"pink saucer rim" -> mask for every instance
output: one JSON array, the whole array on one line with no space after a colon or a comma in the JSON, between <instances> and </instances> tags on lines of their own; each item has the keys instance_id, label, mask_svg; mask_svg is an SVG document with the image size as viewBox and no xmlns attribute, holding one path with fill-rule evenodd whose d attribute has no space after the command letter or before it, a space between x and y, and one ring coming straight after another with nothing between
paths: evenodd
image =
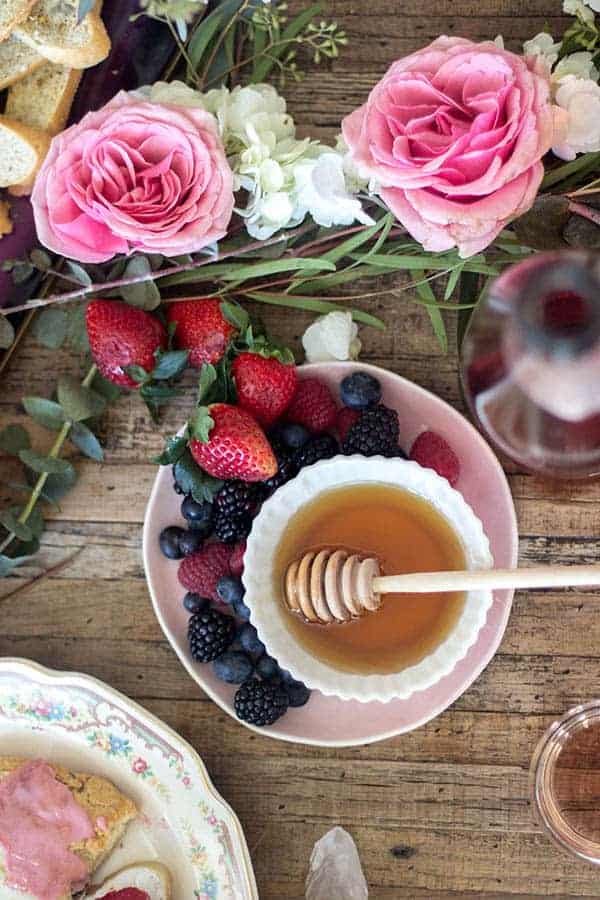
<instances>
[{"instance_id":1,"label":"pink saucer rim","mask_svg":"<svg viewBox=\"0 0 600 900\"><path fill-rule=\"evenodd\" d=\"M143 561L147 584L155 614L166 638L186 671L212 701L239 724L261 736L290 743L318 747L345 748L369 745L411 732L435 718L452 705L473 683L481 674L496 653L504 635L512 607L514 591L505 591L506 598L503 603L503 613L497 629L496 637L486 652L480 657L465 679L440 703L428 708L422 717L403 725L359 739L317 739L312 737L300 739L280 726L260 728L237 718L232 706L223 701L190 663L181 649L164 618L149 576L152 549L150 544L149 513L162 486L163 479L170 470L170 466L161 466L155 479L145 511L143 531ZM400 375L378 366L360 361L337 361L326 364L336 367L347 367L351 365L368 371L376 377L382 373L399 381L417 394L444 405L448 411L470 429L471 434L481 453L485 455L497 470L510 514L510 522L506 525L510 533L510 567L517 566L519 545L517 519L512 496L506 475L499 461L486 441L469 420L439 397L421 386ZM303 376L322 370L324 363L305 363L299 367ZM378 701L369 701L365 706L373 704L384 706L389 705ZM337 703L355 702L335 699Z\"/></svg>"}]
</instances>

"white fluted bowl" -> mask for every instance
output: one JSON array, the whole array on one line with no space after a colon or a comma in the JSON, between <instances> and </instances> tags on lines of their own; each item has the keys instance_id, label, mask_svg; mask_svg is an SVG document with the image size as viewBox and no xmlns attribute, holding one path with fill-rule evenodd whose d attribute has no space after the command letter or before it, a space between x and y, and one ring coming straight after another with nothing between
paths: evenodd
<instances>
[{"instance_id":1,"label":"white fluted bowl","mask_svg":"<svg viewBox=\"0 0 600 900\"><path fill-rule=\"evenodd\" d=\"M254 522L245 553L244 583L246 590L245 601L251 612L251 620L270 654L296 678L315 690L347 700L387 702L396 698L405 699L415 692L429 688L451 672L475 642L484 624L493 599L492 591L471 591L467 593L462 611L455 625L445 640L418 663L396 673L363 675L340 671L317 658L296 641L286 624L287 613L280 598L274 593L276 551L289 520L303 506L327 490L345 485L373 483L385 484L411 492L428 501L446 518L460 539L468 569L490 568L494 565L489 543L481 522L459 492L453 489L444 478L412 461L379 457L338 456L305 468L264 503Z\"/></svg>"}]
</instances>

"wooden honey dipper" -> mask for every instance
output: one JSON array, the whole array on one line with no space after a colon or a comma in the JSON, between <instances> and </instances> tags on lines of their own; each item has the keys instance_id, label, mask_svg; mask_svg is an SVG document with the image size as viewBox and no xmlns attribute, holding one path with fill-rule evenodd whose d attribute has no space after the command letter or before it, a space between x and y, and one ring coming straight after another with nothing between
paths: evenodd
<instances>
[{"instance_id":1,"label":"wooden honey dipper","mask_svg":"<svg viewBox=\"0 0 600 900\"><path fill-rule=\"evenodd\" d=\"M284 589L286 602L290 610L304 616L308 621L325 624L343 622L378 609L381 603L381 595L388 593L426 593L525 588L548 588L574 586L600 586L600 565L534 567L522 569L500 569L436 572L382 576L378 559L371 557L363 557L345 550L328 548L320 551L309 551L289 565L286 572Z\"/></svg>"}]
</instances>

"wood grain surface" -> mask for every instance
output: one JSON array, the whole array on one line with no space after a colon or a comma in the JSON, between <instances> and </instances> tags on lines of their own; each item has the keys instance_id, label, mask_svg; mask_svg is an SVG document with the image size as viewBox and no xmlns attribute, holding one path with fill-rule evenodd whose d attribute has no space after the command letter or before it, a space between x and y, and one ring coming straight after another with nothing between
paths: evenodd
<instances>
[{"instance_id":1,"label":"wood grain surface","mask_svg":"<svg viewBox=\"0 0 600 900\"><path fill-rule=\"evenodd\" d=\"M528 769L535 744L550 722L575 702L595 698L600 688L600 595L576 591L518 594L501 650L473 686L442 716L411 734L363 748L336 750L280 744L249 732L220 711L187 676L165 640L152 612L141 563L141 532L145 505L156 470L148 460L163 441L133 394L106 415L106 463L100 466L77 458L78 485L57 510L51 508L40 561L49 566L84 548L72 565L1 606L0 654L28 657L52 667L81 670L101 678L160 716L199 750L220 792L236 810L246 831L262 900L300 900L312 843L336 823L349 829L357 841L373 900L466 900L472 898L600 897L600 880L594 868L573 862L554 848L534 822L529 800ZM304 132L331 139L337 131L341 116L360 104L391 61L445 32L481 40L502 33L512 49L549 23L558 36L562 27L559 0L348 0L328 0L328 10L347 30L352 42L337 62L316 70L309 65L305 81L287 88L291 109ZM519 519L523 563L589 563L597 560L600 484L556 484L511 470L510 479ZM370 299L368 307L387 321L386 333L363 329L364 358L413 379L460 409L455 351L441 357L425 313L413 303L399 280L396 293ZM50 380L60 372L80 373L80 362L66 353L45 352L27 337L0 384L0 426L25 419L19 401L24 394L47 394ZM308 319L300 313L261 310L272 332L295 347ZM190 378L187 397L170 410L161 431L180 425L192 395ZM40 569L30 568L0 584L0 595L12 590ZM0 459L3 483L19 475L8 460ZM0 507L12 492L1 484ZM49 438L39 429L39 446Z\"/></svg>"}]
</instances>

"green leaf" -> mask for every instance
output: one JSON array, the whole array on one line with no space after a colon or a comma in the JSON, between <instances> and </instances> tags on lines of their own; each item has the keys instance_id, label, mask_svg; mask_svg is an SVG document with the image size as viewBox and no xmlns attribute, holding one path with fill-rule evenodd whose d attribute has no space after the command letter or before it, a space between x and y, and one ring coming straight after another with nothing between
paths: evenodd
<instances>
[{"instance_id":1,"label":"green leaf","mask_svg":"<svg viewBox=\"0 0 600 900\"><path fill-rule=\"evenodd\" d=\"M130 366L126 366L124 370L131 378L139 384L142 384L149 380L150 376L148 372L142 367L138 365L132 365Z\"/></svg>"},{"instance_id":2,"label":"green leaf","mask_svg":"<svg viewBox=\"0 0 600 900\"><path fill-rule=\"evenodd\" d=\"M447 282L444 294L444 301L449 301L453 295L459 280L464 267L461 263L451 271Z\"/></svg>"},{"instance_id":3,"label":"green leaf","mask_svg":"<svg viewBox=\"0 0 600 900\"><path fill-rule=\"evenodd\" d=\"M65 375L59 377L57 385L57 394L59 403L63 410L66 418L75 422L99 416L105 410L106 402L102 396L91 389L82 385L79 380L72 376Z\"/></svg>"},{"instance_id":4,"label":"green leaf","mask_svg":"<svg viewBox=\"0 0 600 900\"><path fill-rule=\"evenodd\" d=\"M198 502L206 501L211 502L216 494L223 486L223 482L207 474L197 465L188 448L175 464L173 471L174 477L184 493L189 494Z\"/></svg>"},{"instance_id":5,"label":"green leaf","mask_svg":"<svg viewBox=\"0 0 600 900\"><path fill-rule=\"evenodd\" d=\"M437 301L429 282L424 280L414 286L420 298L428 303L426 307L435 333L443 353L448 353L448 338L444 322L440 311L436 305ZM415 273L415 277L423 279L426 277L424 272Z\"/></svg>"},{"instance_id":6,"label":"green leaf","mask_svg":"<svg viewBox=\"0 0 600 900\"><path fill-rule=\"evenodd\" d=\"M67 311L68 321L68 332L67 337L70 347L76 352L81 353L85 353L89 351L89 343L86 324L86 315L87 303L79 303L74 305Z\"/></svg>"},{"instance_id":7,"label":"green leaf","mask_svg":"<svg viewBox=\"0 0 600 900\"><path fill-rule=\"evenodd\" d=\"M21 512L17 507L0 511L0 522L8 532L13 533L18 538L23 541L29 541L34 536L29 526L18 521L18 516Z\"/></svg>"},{"instance_id":8,"label":"green leaf","mask_svg":"<svg viewBox=\"0 0 600 900\"><path fill-rule=\"evenodd\" d=\"M197 403L200 404L205 403L210 390L217 380L217 373L215 367L208 363L203 363L200 372L198 386Z\"/></svg>"},{"instance_id":9,"label":"green leaf","mask_svg":"<svg viewBox=\"0 0 600 900\"><path fill-rule=\"evenodd\" d=\"M0 553L0 578L5 577L12 573L14 569L28 561L30 557L28 556L20 556L12 558Z\"/></svg>"},{"instance_id":10,"label":"green leaf","mask_svg":"<svg viewBox=\"0 0 600 900\"><path fill-rule=\"evenodd\" d=\"M75 444L82 453L91 459L102 462L104 458L103 450L97 438L94 434L87 426L80 422L74 422L70 430L69 438L73 444Z\"/></svg>"},{"instance_id":11,"label":"green leaf","mask_svg":"<svg viewBox=\"0 0 600 900\"><path fill-rule=\"evenodd\" d=\"M411 255L375 254L369 257L369 265L380 267L382 270L399 271L405 270L415 272L415 278L417 277L416 273L420 271L444 271L452 268L458 261L456 255L448 256L431 255L425 253ZM493 275L499 274L497 268L473 258L464 261L464 270ZM359 259L361 257L352 257Z\"/></svg>"},{"instance_id":12,"label":"green leaf","mask_svg":"<svg viewBox=\"0 0 600 900\"><path fill-rule=\"evenodd\" d=\"M280 43L270 48L268 56L262 58L255 67L252 80L254 82L263 82L275 64L275 60L281 57L289 48L292 40L303 32L316 16L322 15L324 5L320 2L309 7L292 20L284 30L280 38Z\"/></svg>"},{"instance_id":13,"label":"green leaf","mask_svg":"<svg viewBox=\"0 0 600 900\"><path fill-rule=\"evenodd\" d=\"M121 287L120 294L124 301L133 306L149 311L156 309L159 305L161 300L160 293L154 281L148 280ZM123 278L131 278L150 274L152 270L150 262L144 255L137 255L130 259L123 274Z\"/></svg>"},{"instance_id":14,"label":"green leaf","mask_svg":"<svg viewBox=\"0 0 600 900\"><path fill-rule=\"evenodd\" d=\"M92 385L94 391L102 396L107 401L108 405L117 401L121 395L121 391L119 387L106 379L98 373L95 374Z\"/></svg>"},{"instance_id":15,"label":"green leaf","mask_svg":"<svg viewBox=\"0 0 600 900\"><path fill-rule=\"evenodd\" d=\"M59 403L40 397L25 397L23 400L23 406L30 417L37 423L50 430L56 431L61 428L65 420L62 408Z\"/></svg>"},{"instance_id":16,"label":"green leaf","mask_svg":"<svg viewBox=\"0 0 600 900\"><path fill-rule=\"evenodd\" d=\"M263 303L280 306L306 310L322 314L346 308L342 304L320 300L310 297L262 292L253 292L247 296L251 299ZM374 327L380 330L386 330L386 325L382 320L361 310L351 308L346 311L351 312L354 321Z\"/></svg>"},{"instance_id":17,"label":"green leaf","mask_svg":"<svg viewBox=\"0 0 600 900\"><path fill-rule=\"evenodd\" d=\"M335 263L324 256L319 258L287 258L242 265L234 270L230 267L222 276L223 280L227 282L232 281L239 282L291 271L336 271Z\"/></svg>"},{"instance_id":18,"label":"green leaf","mask_svg":"<svg viewBox=\"0 0 600 900\"><path fill-rule=\"evenodd\" d=\"M374 237L383 226L386 220L386 216L384 216L372 226L366 226L360 231L353 235L343 242L326 253L323 258L327 259L335 264L341 259L351 254L359 247Z\"/></svg>"},{"instance_id":19,"label":"green leaf","mask_svg":"<svg viewBox=\"0 0 600 900\"><path fill-rule=\"evenodd\" d=\"M29 258L32 264L40 271L45 271L51 267L52 261L48 253L40 248L35 248L29 253Z\"/></svg>"},{"instance_id":20,"label":"green leaf","mask_svg":"<svg viewBox=\"0 0 600 900\"><path fill-rule=\"evenodd\" d=\"M325 275L300 282L294 282L287 292L293 293L300 284L302 284L302 293L310 295L328 293L331 288L344 283L356 281L360 278L376 275L383 277L384 275L378 267L357 265L330 273Z\"/></svg>"},{"instance_id":21,"label":"green leaf","mask_svg":"<svg viewBox=\"0 0 600 900\"><path fill-rule=\"evenodd\" d=\"M220 310L223 316L227 321L241 332L245 332L249 324L249 317L246 311L237 303L230 301L223 301L220 305Z\"/></svg>"},{"instance_id":22,"label":"green leaf","mask_svg":"<svg viewBox=\"0 0 600 900\"><path fill-rule=\"evenodd\" d=\"M184 434L180 436L174 436L166 438L165 443L165 448L159 456L153 458L152 461L162 466L172 465L178 461L185 451L187 446L187 438Z\"/></svg>"},{"instance_id":23,"label":"green leaf","mask_svg":"<svg viewBox=\"0 0 600 900\"><path fill-rule=\"evenodd\" d=\"M201 21L200 25L196 27L188 45L187 51L191 62L196 70L200 67L207 49L213 38L225 25L228 19L237 12L241 4L240 0L229 0L229 2L222 3L212 12Z\"/></svg>"},{"instance_id":24,"label":"green leaf","mask_svg":"<svg viewBox=\"0 0 600 900\"><path fill-rule=\"evenodd\" d=\"M465 273L463 272L460 279L460 300L470 304L472 308L460 310L458 314L457 331L457 344L460 349L469 323L474 309L481 294L480 285L481 277L474 273Z\"/></svg>"},{"instance_id":25,"label":"green leaf","mask_svg":"<svg viewBox=\"0 0 600 900\"><path fill-rule=\"evenodd\" d=\"M0 451L12 456L18 456L19 452L24 449L29 449L31 445L29 435L25 428L17 424L10 424L0 431Z\"/></svg>"},{"instance_id":26,"label":"green leaf","mask_svg":"<svg viewBox=\"0 0 600 900\"><path fill-rule=\"evenodd\" d=\"M45 525L44 518L40 507L36 504L31 511L27 520L27 526L29 527L31 534L34 539L40 538L43 533Z\"/></svg>"},{"instance_id":27,"label":"green leaf","mask_svg":"<svg viewBox=\"0 0 600 900\"><path fill-rule=\"evenodd\" d=\"M48 307L39 312L33 322L32 332L36 340L43 346L49 349L57 349L62 346L66 338L69 324L69 318L67 312L61 309Z\"/></svg>"},{"instance_id":28,"label":"green leaf","mask_svg":"<svg viewBox=\"0 0 600 900\"><path fill-rule=\"evenodd\" d=\"M92 279L88 272L79 264L71 260L67 260L66 264L73 278L80 284L85 287L90 287L93 283Z\"/></svg>"},{"instance_id":29,"label":"green leaf","mask_svg":"<svg viewBox=\"0 0 600 900\"><path fill-rule=\"evenodd\" d=\"M4 314L0 313L0 349L8 349L13 343L15 336L14 327Z\"/></svg>"},{"instance_id":30,"label":"green leaf","mask_svg":"<svg viewBox=\"0 0 600 900\"><path fill-rule=\"evenodd\" d=\"M199 406L194 412L190 418L189 423L190 434L197 440L203 443L208 443L211 430L214 426L214 420L210 414L209 408L205 406Z\"/></svg>"},{"instance_id":31,"label":"green leaf","mask_svg":"<svg viewBox=\"0 0 600 900\"><path fill-rule=\"evenodd\" d=\"M57 503L66 495L76 482L77 476L75 469L72 466L70 470L59 474L49 474L44 485L44 495L51 503Z\"/></svg>"},{"instance_id":32,"label":"green leaf","mask_svg":"<svg viewBox=\"0 0 600 900\"><path fill-rule=\"evenodd\" d=\"M44 457L30 450L23 450L19 452L19 457L24 464L37 473L62 474L72 471L74 467L66 460L60 459L53 457Z\"/></svg>"},{"instance_id":33,"label":"green leaf","mask_svg":"<svg viewBox=\"0 0 600 900\"><path fill-rule=\"evenodd\" d=\"M582 171L597 167L600 162L600 152L582 154L572 161L547 171L541 186L541 190L546 190L556 185L570 177Z\"/></svg>"},{"instance_id":34,"label":"green leaf","mask_svg":"<svg viewBox=\"0 0 600 900\"><path fill-rule=\"evenodd\" d=\"M151 374L152 379L163 380L175 377L181 374L185 369L188 363L189 353L188 349L187 350L160 352L157 355L157 362L155 367Z\"/></svg>"}]
</instances>

